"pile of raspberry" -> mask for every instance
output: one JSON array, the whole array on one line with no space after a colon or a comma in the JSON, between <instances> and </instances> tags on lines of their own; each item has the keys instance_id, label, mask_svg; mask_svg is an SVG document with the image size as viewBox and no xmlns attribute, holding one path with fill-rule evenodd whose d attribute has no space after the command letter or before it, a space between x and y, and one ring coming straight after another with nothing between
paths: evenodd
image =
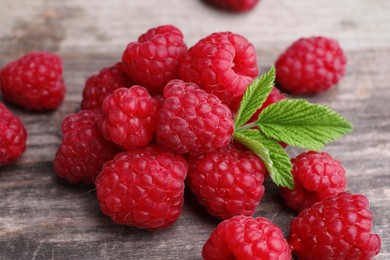
<instances>
[{"instance_id":1,"label":"pile of raspberry","mask_svg":"<svg viewBox=\"0 0 390 260\"><path fill-rule=\"evenodd\" d=\"M161 229L172 225L180 216L184 201L184 190L186 186L211 215L223 220L205 242L202 253L203 259L291 259L293 254L300 259L371 259L380 252L381 238L372 232L372 217L367 198L363 195L346 192L345 171L340 162L325 152L308 151L292 159L293 166L294 190L280 188L287 206L297 211L297 216L292 220L288 239L284 237L282 230L268 219L253 216L265 192L264 180L269 176L264 164L256 154L233 141L234 123L233 119L245 91L249 85L260 73L255 47L244 36L230 32L216 32L201 39L188 49L181 31L173 25L164 25L149 30L127 45L121 60L89 77L84 87L80 111L66 116L62 124L62 142L55 156L54 169L57 176L71 183L94 184L101 211L116 223L151 230ZM282 55L276 63L278 84L292 93L312 93L325 90L336 84L345 72L345 57L336 41L322 37L314 37L299 40ZM34 110L30 95L12 94L12 90L22 91L22 84L8 75L21 75L12 63L1 70L0 81L4 98ZM0 103L0 128L12 124L19 138L0 135L0 153L11 154L9 161L13 160L24 151L24 147L10 151L15 140L22 142L26 135L19 123ZM269 105L287 97L275 87L256 114ZM56 89L64 85L61 78L51 84L53 103L52 108L60 103ZM34 108L40 111L52 98L37 102L43 106ZM4 146L3 140L12 140ZM3 113L7 121L3 124Z\"/></svg>"}]
</instances>

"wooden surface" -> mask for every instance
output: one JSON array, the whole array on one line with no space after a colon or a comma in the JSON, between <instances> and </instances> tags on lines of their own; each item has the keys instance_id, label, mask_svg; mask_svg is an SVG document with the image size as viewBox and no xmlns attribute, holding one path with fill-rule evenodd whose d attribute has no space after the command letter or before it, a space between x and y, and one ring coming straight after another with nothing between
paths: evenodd
<instances>
[{"instance_id":1,"label":"wooden surface","mask_svg":"<svg viewBox=\"0 0 390 260\"><path fill-rule=\"evenodd\" d=\"M0 259L200 259L201 248L218 221L208 216L187 192L186 201L181 217L173 226L155 233L114 224L100 212L93 187L72 186L61 183L53 176L52 161L61 141L60 123L67 114L78 110L85 78L103 67L111 65L119 59L126 44L151 27L171 23L182 29L189 47L211 32L229 30L244 35L257 47L261 71L268 69L282 51L293 41L302 36L325 35L339 39L348 56L348 73L339 86L324 94L309 98L314 102L325 104L340 112L354 124L354 132L327 146L325 150L340 160L347 170L348 191L364 193L370 200L374 218L374 232L379 233L382 239L382 250L376 259L390 259L390 90L389 82L390 68L389 60L390 56L390 0L276 0L264 0L250 13L237 15L221 12L208 7L198 0L171 0L167 1L151 0L136 1L122 0L87 1L69 0L0 0L0 66L32 50L52 51L62 55L64 62L64 75L68 89L65 101L57 111L45 113L30 113L13 106L9 108L20 117L28 131L28 149L16 164L0 168ZM267 180L265 195L255 215L268 218L280 225L287 236L289 223L294 216L293 212L286 209L274 185ZM289 155L294 156L302 151L288 148Z\"/></svg>"}]
</instances>

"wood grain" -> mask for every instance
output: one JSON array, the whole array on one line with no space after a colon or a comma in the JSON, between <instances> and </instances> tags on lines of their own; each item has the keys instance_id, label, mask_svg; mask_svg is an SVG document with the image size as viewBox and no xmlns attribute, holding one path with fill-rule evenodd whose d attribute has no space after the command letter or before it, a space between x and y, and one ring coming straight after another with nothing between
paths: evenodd
<instances>
[{"instance_id":1,"label":"wood grain","mask_svg":"<svg viewBox=\"0 0 390 260\"><path fill-rule=\"evenodd\" d=\"M389 0L343 0L281 0L277 1L263 0L253 12L238 15L217 11L196 0L171 0L163 3L157 0L132 1L118 0L91 1L31 0L1 0L0 8L0 66L23 54L36 49L57 52L63 57L65 78L68 90L64 103L57 111L43 113L33 113L24 111L14 106L8 107L19 116L28 130L28 149L16 164L0 167L0 259L200 259L201 248L218 221L208 215L194 200L190 193L186 192L186 202L181 217L173 226L155 233L114 224L100 212L93 187L73 186L61 182L53 176L52 161L61 141L60 123L66 115L79 109L82 89L86 78L103 67L108 66L120 59L122 50L126 44L151 27L171 23L181 28L189 46L211 32L230 30L244 35L256 46L262 71L268 69L283 50L294 40L302 36L325 35L339 39L348 56L348 73L339 86L324 94L308 98L314 102L328 105L348 118L354 125L354 132L327 146L325 150L341 161L347 171L348 191L366 194L370 201L374 219L374 231L380 234L383 243L381 252L375 259L390 259L390 231L389 220L390 202L390 90L387 77L390 73L390 22L388 18ZM266 217L282 227L286 235L294 212L287 210L282 201L275 186L267 180L265 195L255 215ZM290 155L295 156L302 150L287 148Z\"/></svg>"}]
</instances>

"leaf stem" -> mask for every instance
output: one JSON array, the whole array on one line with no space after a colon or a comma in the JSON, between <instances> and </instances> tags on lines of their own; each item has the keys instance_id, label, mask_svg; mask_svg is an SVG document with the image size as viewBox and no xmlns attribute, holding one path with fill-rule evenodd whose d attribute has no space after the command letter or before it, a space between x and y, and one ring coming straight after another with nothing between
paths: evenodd
<instances>
[{"instance_id":1,"label":"leaf stem","mask_svg":"<svg viewBox=\"0 0 390 260\"><path fill-rule=\"evenodd\" d=\"M235 130L237 131L249 129L255 127L257 127L257 122L253 122L239 127Z\"/></svg>"}]
</instances>

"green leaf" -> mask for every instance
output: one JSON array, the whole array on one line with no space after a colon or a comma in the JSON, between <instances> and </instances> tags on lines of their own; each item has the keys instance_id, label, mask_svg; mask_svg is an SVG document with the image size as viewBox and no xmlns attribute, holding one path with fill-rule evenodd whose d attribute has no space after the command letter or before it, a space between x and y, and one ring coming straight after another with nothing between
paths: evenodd
<instances>
[{"instance_id":1,"label":"green leaf","mask_svg":"<svg viewBox=\"0 0 390 260\"><path fill-rule=\"evenodd\" d=\"M264 135L258 130L254 129L250 129L246 130L241 130L234 133L234 140L242 144L251 150L255 153L261 158L267 169L274 183L280 186L287 187L293 189L294 185L293 178L291 173L292 167L289 156L280 144Z\"/></svg>"},{"instance_id":2,"label":"green leaf","mask_svg":"<svg viewBox=\"0 0 390 260\"><path fill-rule=\"evenodd\" d=\"M315 150L321 150L325 144L336 139L352 130L352 125L338 113L325 106L311 103L302 99L291 100L293 99L284 99L265 108L259 116L257 123L259 128L267 137L295 146L306 149Z\"/></svg>"},{"instance_id":3,"label":"green leaf","mask_svg":"<svg viewBox=\"0 0 390 260\"><path fill-rule=\"evenodd\" d=\"M246 123L251 117L262 105L271 91L274 85L275 75L275 69L273 65L270 70L259 78L255 79L247 89L244 94L238 111L235 116L235 125L236 129Z\"/></svg>"}]
</instances>

